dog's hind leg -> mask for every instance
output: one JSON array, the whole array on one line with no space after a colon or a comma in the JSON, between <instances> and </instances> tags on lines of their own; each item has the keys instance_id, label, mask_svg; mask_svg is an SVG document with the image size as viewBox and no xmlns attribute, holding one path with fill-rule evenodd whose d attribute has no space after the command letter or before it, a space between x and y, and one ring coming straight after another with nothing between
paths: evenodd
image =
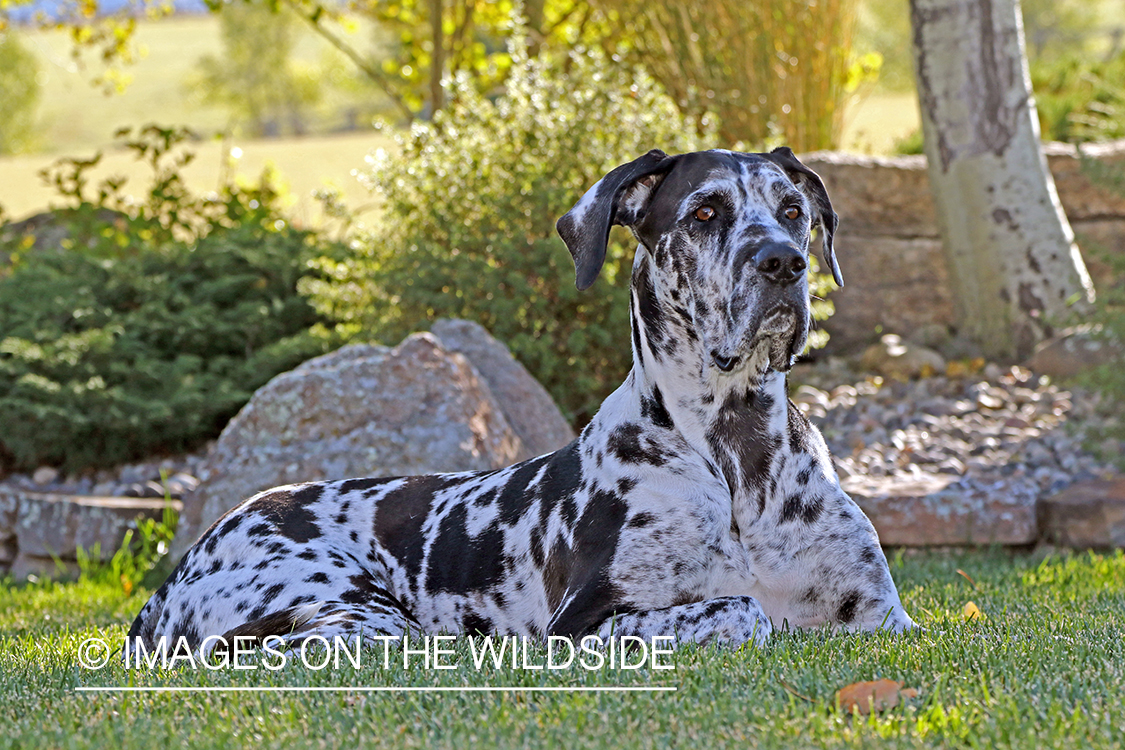
<instances>
[{"instance_id":1,"label":"dog's hind leg","mask_svg":"<svg viewBox=\"0 0 1125 750\"><path fill-rule=\"evenodd\" d=\"M749 596L730 596L717 598L655 610L612 616L598 628L597 635L604 640L611 637L636 636L648 639L654 637L672 636L674 645L691 642L702 644L713 642L736 645L753 641L761 646L772 631L771 624L757 600Z\"/></svg>"}]
</instances>

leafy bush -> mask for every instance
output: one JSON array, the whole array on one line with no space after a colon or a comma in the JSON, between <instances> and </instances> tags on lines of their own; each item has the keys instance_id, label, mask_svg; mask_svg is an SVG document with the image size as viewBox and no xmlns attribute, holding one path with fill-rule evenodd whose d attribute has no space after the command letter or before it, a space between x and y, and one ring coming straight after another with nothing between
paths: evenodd
<instances>
[{"instance_id":1,"label":"leafy bush","mask_svg":"<svg viewBox=\"0 0 1125 750\"><path fill-rule=\"evenodd\" d=\"M852 50L858 3L854 0L820 0L814 3L789 0L712 0L706 3L684 3L677 0L592 0L592 4L620 20L611 27L624 29L619 46L624 59L640 63L661 83L683 110L700 116L709 111L719 113L719 133L729 145L739 140L754 147L776 139L800 152L839 146L845 105L862 83L876 79L882 63L881 54L856 55Z\"/></svg>"},{"instance_id":2,"label":"leafy bush","mask_svg":"<svg viewBox=\"0 0 1125 750\"><path fill-rule=\"evenodd\" d=\"M593 290L577 292L571 258L554 229L555 221L611 168L656 146L673 153L710 147L716 139L709 124L699 133L647 75L622 73L597 53L577 53L560 62L516 55L505 98L493 102L481 96L463 78L451 84L449 105L431 124L415 126L396 155L376 154L368 180L384 201L381 221L355 247L353 257L344 262L327 259L318 263L326 278L301 282L321 312L340 321L349 334L392 344L438 317L453 316L476 320L505 342L577 424L589 417L608 393L622 381L630 366L628 288L635 242L619 227L612 235L601 279Z\"/></svg>"},{"instance_id":3,"label":"leafy bush","mask_svg":"<svg viewBox=\"0 0 1125 750\"><path fill-rule=\"evenodd\" d=\"M1030 67L1043 139L1076 143L1125 137L1125 68L1125 50L1105 61L1092 61L1087 57L1070 56L1036 63Z\"/></svg>"},{"instance_id":4,"label":"leafy bush","mask_svg":"<svg viewBox=\"0 0 1125 750\"><path fill-rule=\"evenodd\" d=\"M131 216L107 210L106 203L125 203L121 197L82 203L60 215L68 236L55 246L35 246L35 235L11 232L0 246L0 258L10 256L0 275L0 462L25 470L41 464L59 464L69 470L120 462L156 452L188 449L215 435L256 389L272 377L327 349L332 341L309 330L322 319L295 290L310 258L333 250L309 232L294 230L278 217L275 192L268 185L252 190L230 187L211 201L179 195L176 180L162 166L147 204ZM81 193L81 166L62 181Z\"/></svg>"}]
</instances>

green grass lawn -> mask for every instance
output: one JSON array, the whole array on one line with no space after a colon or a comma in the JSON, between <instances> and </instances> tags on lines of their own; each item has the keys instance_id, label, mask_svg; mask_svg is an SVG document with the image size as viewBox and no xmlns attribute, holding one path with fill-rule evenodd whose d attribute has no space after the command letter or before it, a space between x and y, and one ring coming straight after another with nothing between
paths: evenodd
<instances>
[{"instance_id":1,"label":"green grass lawn","mask_svg":"<svg viewBox=\"0 0 1125 750\"><path fill-rule=\"evenodd\" d=\"M710 747L724 745L776 747L856 746L1121 748L1125 725L1125 555L1030 556L993 552L951 556L934 553L894 559L893 571L908 610L927 630L907 635L776 634L765 648L683 648L675 654L676 670L658 672L481 670L469 664L451 671L383 669L381 657L359 669L313 671L292 665L280 671L127 672L118 664L93 673L77 666L78 645L92 636L118 643L149 591L126 593L118 586L90 581L0 588L0 747L109 747L360 746L464 747L473 743L528 747ZM660 685L677 687L676 693L363 693L359 692L92 694L74 688L95 685L240 686L561 686ZM917 698L868 718L835 711L834 692L850 682L891 678L921 690ZM970 599L984 612L982 620L965 622L962 612Z\"/></svg>"}]
</instances>

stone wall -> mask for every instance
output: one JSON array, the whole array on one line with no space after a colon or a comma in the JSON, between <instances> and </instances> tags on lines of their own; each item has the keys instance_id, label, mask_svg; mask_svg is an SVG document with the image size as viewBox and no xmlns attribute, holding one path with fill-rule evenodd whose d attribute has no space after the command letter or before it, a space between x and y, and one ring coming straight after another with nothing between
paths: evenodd
<instances>
[{"instance_id":1,"label":"stone wall","mask_svg":"<svg viewBox=\"0 0 1125 750\"><path fill-rule=\"evenodd\" d=\"M835 243L846 284L831 295L837 313L823 326L832 334L827 353L850 353L878 338L879 333L896 333L907 336L925 324L954 325L953 302L923 156L883 158L833 152L818 152L802 156L802 160L823 178L841 222ZM1093 184L1082 170L1074 147L1052 142L1044 147L1060 198L1096 284L1108 282L1108 268L1091 257L1089 247L1125 253L1125 197ZM1083 151L1100 161L1117 166L1125 176L1125 141L1086 147Z\"/></svg>"}]
</instances>

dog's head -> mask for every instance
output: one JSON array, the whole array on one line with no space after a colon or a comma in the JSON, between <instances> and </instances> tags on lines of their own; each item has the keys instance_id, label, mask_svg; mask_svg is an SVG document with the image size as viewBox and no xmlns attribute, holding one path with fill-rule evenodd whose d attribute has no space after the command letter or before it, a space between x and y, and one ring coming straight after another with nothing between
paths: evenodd
<instances>
[{"instance_id":1,"label":"dog's head","mask_svg":"<svg viewBox=\"0 0 1125 750\"><path fill-rule=\"evenodd\" d=\"M786 370L805 345L810 319L807 269L811 230L820 227L825 262L839 285L842 279L832 246L837 220L822 181L785 147L766 153L740 153L718 150L669 156L656 149L613 170L589 190L573 208L558 221L557 228L575 260L577 287L585 290L597 279L605 257L610 228L616 223L630 228L640 243L633 276L635 304L654 357L676 345L667 336L668 316L687 329L706 366L721 374L737 371L752 362Z\"/></svg>"}]
</instances>

